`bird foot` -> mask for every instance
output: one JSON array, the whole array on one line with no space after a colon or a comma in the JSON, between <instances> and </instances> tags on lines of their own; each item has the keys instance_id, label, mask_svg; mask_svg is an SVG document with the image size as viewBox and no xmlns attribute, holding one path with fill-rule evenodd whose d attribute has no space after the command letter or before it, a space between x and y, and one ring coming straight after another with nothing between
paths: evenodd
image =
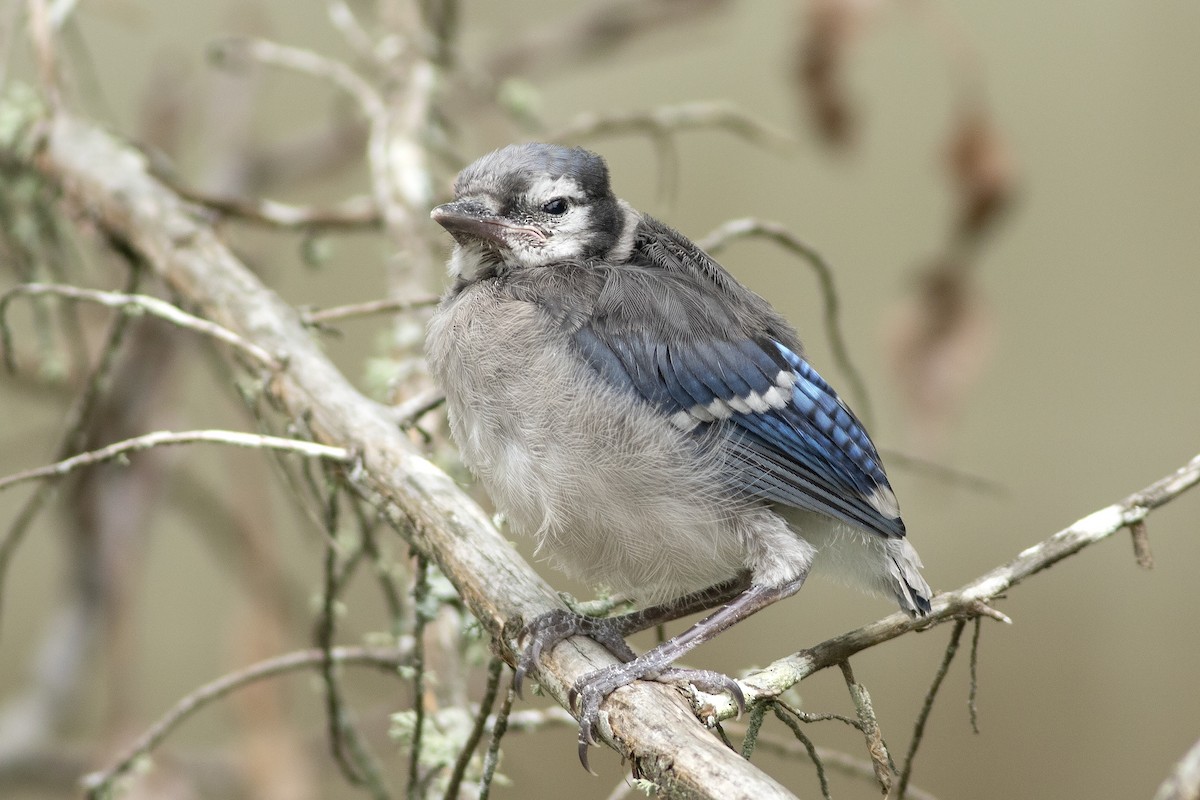
<instances>
[{"instance_id":1,"label":"bird foot","mask_svg":"<svg viewBox=\"0 0 1200 800\"><path fill-rule=\"evenodd\" d=\"M699 689L714 694L728 692L736 704L741 715L745 708L744 695L738 683L728 676L712 671L670 667L662 668L646 662L644 658L631 662L605 667L586 674L577 680L568 695L568 699L579 720L579 759L584 768L591 772L588 759L588 747L596 744L600 718L600 706L613 691L638 679L647 679L665 683L690 683Z\"/></svg>"},{"instance_id":2,"label":"bird foot","mask_svg":"<svg viewBox=\"0 0 1200 800\"><path fill-rule=\"evenodd\" d=\"M728 694L736 705L739 719L745 711L745 698L741 686L735 679L716 671L681 668L669 668L653 676L653 680L664 683L678 683L689 684L701 691L711 694Z\"/></svg>"},{"instance_id":3,"label":"bird foot","mask_svg":"<svg viewBox=\"0 0 1200 800\"><path fill-rule=\"evenodd\" d=\"M564 609L555 609L536 618L523 628L520 638L525 644L518 661L514 676L514 688L518 695L522 695L522 686L525 675L538 668L543 652L548 652L561 642L576 635L586 636L598 642L617 658L624 662L633 661L636 655L624 640L625 631L617 618L600 618L588 616Z\"/></svg>"}]
</instances>

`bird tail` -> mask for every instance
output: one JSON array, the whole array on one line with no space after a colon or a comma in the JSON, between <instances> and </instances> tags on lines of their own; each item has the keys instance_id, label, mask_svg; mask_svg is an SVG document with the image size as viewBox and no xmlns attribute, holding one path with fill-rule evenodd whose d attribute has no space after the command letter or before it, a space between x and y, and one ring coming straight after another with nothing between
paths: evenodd
<instances>
[{"instance_id":1,"label":"bird tail","mask_svg":"<svg viewBox=\"0 0 1200 800\"><path fill-rule=\"evenodd\" d=\"M889 575L892 591L902 610L914 617L927 615L931 609L932 590L920 573L922 564L918 554L907 539L893 539L886 542L889 559Z\"/></svg>"}]
</instances>

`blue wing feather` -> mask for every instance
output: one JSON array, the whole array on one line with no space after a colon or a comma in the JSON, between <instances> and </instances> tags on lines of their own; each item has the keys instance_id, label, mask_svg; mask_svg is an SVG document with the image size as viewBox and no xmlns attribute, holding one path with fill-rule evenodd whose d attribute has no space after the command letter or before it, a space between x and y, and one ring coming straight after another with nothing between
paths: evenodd
<instances>
[{"instance_id":1,"label":"blue wing feather","mask_svg":"<svg viewBox=\"0 0 1200 800\"><path fill-rule=\"evenodd\" d=\"M736 468L737 490L774 502L820 511L888 537L904 536L904 529L878 455L865 430L833 390L803 358L780 343L768 339L652 341L647 334L619 334L585 325L574 334L582 355L606 381L632 389L668 416L684 411L691 415L695 436L715 429ZM774 404L767 407L766 395L774 389ZM748 398L757 409L746 411Z\"/></svg>"}]
</instances>

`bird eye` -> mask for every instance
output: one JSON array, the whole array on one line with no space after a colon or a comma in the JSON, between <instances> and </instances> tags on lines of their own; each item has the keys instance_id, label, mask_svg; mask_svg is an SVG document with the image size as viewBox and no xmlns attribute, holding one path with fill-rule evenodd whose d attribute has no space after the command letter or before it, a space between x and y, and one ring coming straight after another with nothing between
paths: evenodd
<instances>
[{"instance_id":1,"label":"bird eye","mask_svg":"<svg viewBox=\"0 0 1200 800\"><path fill-rule=\"evenodd\" d=\"M558 216L566 213L568 209L568 203L566 199L560 197L551 199L542 206L542 211L551 215Z\"/></svg>"}]
</instances>

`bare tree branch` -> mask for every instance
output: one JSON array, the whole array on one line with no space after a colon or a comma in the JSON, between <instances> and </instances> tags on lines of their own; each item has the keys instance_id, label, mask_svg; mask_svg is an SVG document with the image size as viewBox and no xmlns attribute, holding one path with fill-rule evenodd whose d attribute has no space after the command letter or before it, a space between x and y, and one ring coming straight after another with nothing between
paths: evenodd
<instances>
[{"instance_id":1,"label":"bare tree branch","mask_svg":"<svg viewBox=\"0 0 1200 800\"><path fill-rule=\"evenodd\" d=\"M385 112L383 99L369 82L344 63L318 54L314 51L280 44L266 40L247 37L232 37L214 47L212 52L224 63L237 64L240 60L248 59L282 68L289 69L329 81L355 99L368 118Z\"/></svg>"},{"instance_id":2,"label":"bare tree branch","mask_svg":"<svg viewBox=\"0 0 1200 800\"><path fill-rule=\"evenodd\" d=\"M841 663L854 654L912 631L965 617L987 616L1011 622L986 604L1031 576L1133 524L1144 521L1150 512L1200 483L1200 454L1176 471L1119 502L1092 513L1043 541L1024 550L1008 563L994 569L954 591L934 596L930 615L915 620L899 612L786 657L748 674L740 681L747 705L764 699L773 698L813 673ZM697 693L697 702L716 720L730 719L737 714L737 707L726 697Z\"/></svg>"},{"instance_id":3,"label":"bare tree branch","mask_svg":"<svg viewBox=\"0 0 1200 800\"><path fill-rule=\"evenodd\" d=\"M17 286L0 296L0 345L3 349L6 365L11 370L10 355L12 351L5 315L9 303L16 296L31 296L54 295L70 300L91 302L128 312L132 310L151 314L181 328L192 330L226 343L238 349L265 367L276 370L279 365L277 359L268 352L229 330L207 320L188 313L169 303L153 296L85 289L69 285L29 283Z\"/></svg>"},{"instance_id":4,"label":"bare tree branch","mask_svg":"<svg viewBox=\"0 0 1200 800\"><path fill-rule=\"evenodd\" d=\"M339 664L371 666L393 671L407 663L411 647L391 648L337 647L327 651L318 648L286 654L225 675L201 687L184 697L145 732L104 770L84 776L83 785L92 793L107 785L133 767L136 761L151 752L176 728L189 717L206 706L236 690L262 680L295 671L320 668L328 658Z\"/></svg>"},{"instance_id":5,"label":"bare tree branch","mask_svg":"<svg viewBox=\"0 0 1200 800\"><path fill-rule=\"evenodd\" d=\"M324 208L297 205L264 198L214 196L171 181L174 190L181 196L223 215L266 226L287 229L330 230L358 230L379 228L382 220L372 200L361 197L351 198L335 206Z\"/></svg>"},{"instance_id":6,"label":"bare tree branch","mask_svg":"<svg viewBox=\"0 0 1200 800\"><path fill-rule=\"evenodd\" d=\"M654 136L696 129L715 129L726 130L752 143L779 151L792 149L796 142L792 136L742 111L731 104L720 102L695 102L671 106L661 106L645 111L606 114L590 113L581 114L547 138L551 141L580 141L596 137L632 133L644 133Z\"/></svg>"},{"instance_id":7,"label":"bare tree branch","mask_svg":"<svg viewBox=\"0 0 1200 800\"><path fill-rule=\"evenodd\" d=\"M303 311L303 320L309 324L321 324L349 318L385 313L403 312L436 306L440 299L433 297L413 299L385 299L328 308Z\"/></svg>"},{"instance_id":8,"label":"bare tree branch","mask_svg":"<svg viewBox=\"0 0 1200 800\"><path fill-rule=\"evenodd\" d=\"M0 491L22 482L40 479L61 477L77 469L115 459L127 454L162 446L203 442L224 444L251 448L280 450L347 463L351 458L351 453L345 449L307 441L234 431L214 430L197 430L181 432L158 431L121 441L47 465L0 478Z\"/></svg>"}]
</instances>

